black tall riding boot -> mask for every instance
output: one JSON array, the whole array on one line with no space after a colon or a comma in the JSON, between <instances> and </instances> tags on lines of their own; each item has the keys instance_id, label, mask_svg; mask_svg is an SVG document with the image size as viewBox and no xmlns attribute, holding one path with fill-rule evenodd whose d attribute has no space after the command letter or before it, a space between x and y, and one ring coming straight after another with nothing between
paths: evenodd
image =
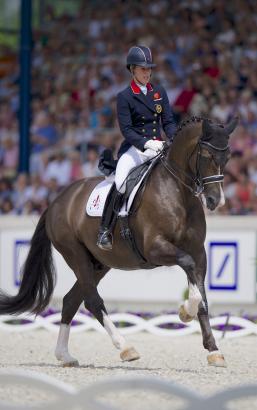
<instances>
[{"instance_id":1,"label":"black tall riding boot","mask_svg":"<svg viewBox=\"0 0 257 410\"><path fill-rule=\"evenodd\" d=\"M104 250L111 250L112 248L113 237L112 232L115 226L119 212L123 203L124 194L123 194L116 190L116 187L112 188L111 189L107 197L103 212L102 219L99 231L97 242L98 247Z\"/></svg>"}]
</instances>

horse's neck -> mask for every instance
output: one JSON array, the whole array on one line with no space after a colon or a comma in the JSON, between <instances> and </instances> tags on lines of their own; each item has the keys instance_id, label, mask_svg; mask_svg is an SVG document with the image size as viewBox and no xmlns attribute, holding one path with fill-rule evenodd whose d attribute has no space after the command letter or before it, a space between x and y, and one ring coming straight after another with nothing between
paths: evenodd
<instances>
[{"instance_id":1,"label":"horse's neck","mask_svg":"<svg viewBox=\"0 0 257 410\"><path fill-rule=\"evenodd\" d=\"M175 164L181 169L186 172L189 172L189 159L193 152L201 134L202 130L201 123L193 123L188 125L183 128L177 133L171 146L168 153L167 159L170 164Z\"/></svg>"}]
</instances>

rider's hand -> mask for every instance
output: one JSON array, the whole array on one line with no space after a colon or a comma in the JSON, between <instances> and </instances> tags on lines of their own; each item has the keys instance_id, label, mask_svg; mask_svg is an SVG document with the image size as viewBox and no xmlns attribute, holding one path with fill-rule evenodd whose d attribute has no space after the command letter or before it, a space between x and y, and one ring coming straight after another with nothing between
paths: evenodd
<instances>
[{"instance_id":1,"label":"rider's hand","mask_svg":"<svg viewBox=\"0 0 257 410\"><path fill-rule=\"evenodd\" d=\"M156 152L156 153L160 151L162 151L164 143L164 141L153 140L149 140L145 143L144 148L146 149L150 149Z\"/></svg>"}]
</instances>

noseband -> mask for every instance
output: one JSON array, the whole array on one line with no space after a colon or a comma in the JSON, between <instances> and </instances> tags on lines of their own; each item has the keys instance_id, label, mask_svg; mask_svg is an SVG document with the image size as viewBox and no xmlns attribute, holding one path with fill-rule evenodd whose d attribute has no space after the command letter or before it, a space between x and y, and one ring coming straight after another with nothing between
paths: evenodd
<instances>
[{"instance_id":1,"label":"noseband","mask_svg":"<svg viewBox=\"0 0 257 410\"><path fill-rule=\"evenodd\" d=\"M199 184L198 184L201 189L201 193L203 192L204 188L205 185L215 183L219 183L223 182L224 178L224 174L219 174L206 177L201 177L200 168L200 158L202 157L201 153L203 145L204 146L206 146L208 151L208 147L215 151L221 152L225 152L229 149L229 145L228 144L224 147L218 147L208 142L203 140L200 138L198 145L197 161L197 165L196 174Z\"/></svg>"},{"instance_id":2,"label":"noseband","mask_svg":"<svg viewBox=\"0 0 257 410\"><path fill-rule=\"evenodd\" d=\"M215 183L219 183L223 182L224 178L224 174L213 175L206 177L201 177L200 166L200 160L202 157L202 147L206 146L208 151L208 147L215 151L224 152L229 149L229 145L221 148L214 145L206 141L202 140L202 136L196 145L197 151L196 168L196 172L195 177L193 177L180 168L173 164L174 168L167 164L165 156L161 154L161 162L167 171L173 175L177 179L185 186L189 189L194 196L198 196L204 191L205 185ZM177 172L181 173L193 182L193 187L183 181L177 173ZM192 156L195 151L195 149L191 155Z\"/></svg>"}]
</instances>

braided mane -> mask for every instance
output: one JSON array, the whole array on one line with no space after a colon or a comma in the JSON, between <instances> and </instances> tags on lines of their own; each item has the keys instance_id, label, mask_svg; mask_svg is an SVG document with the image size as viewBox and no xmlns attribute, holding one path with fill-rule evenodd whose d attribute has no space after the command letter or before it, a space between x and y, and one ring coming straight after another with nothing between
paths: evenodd
<instances>
[{"instance_id":1,"label":"braided mane","mask_svg":"<svg viewBox=\"0 0 257 410\"><path fill-rule=\"evenodd\" d=\"M193 116L183 121L178 125L174 134L174 137L186 127L192 124L202 122L200 121L206 120L210 123L213 124L213 123L212 119L208 118L201 117L195 116ZM224 124L216 124L216 126L223 128L224 128Z\"/></svg>"},{"instance_id":2,"label":"braided mane","mask_svg":"<svg viewBox=\"0 0 257 410\"><path fill-rule=\"evenodd\" d=\"M194 116L190 118L186 120L185 120L179 124L175 131L174 136L175 136L187 126L193 123L199 122L205 120L203 119L205 118L201 117ZM208 119L208 121L209 121L211 122L212 121Z\"/></svg>"}]
</instances>

